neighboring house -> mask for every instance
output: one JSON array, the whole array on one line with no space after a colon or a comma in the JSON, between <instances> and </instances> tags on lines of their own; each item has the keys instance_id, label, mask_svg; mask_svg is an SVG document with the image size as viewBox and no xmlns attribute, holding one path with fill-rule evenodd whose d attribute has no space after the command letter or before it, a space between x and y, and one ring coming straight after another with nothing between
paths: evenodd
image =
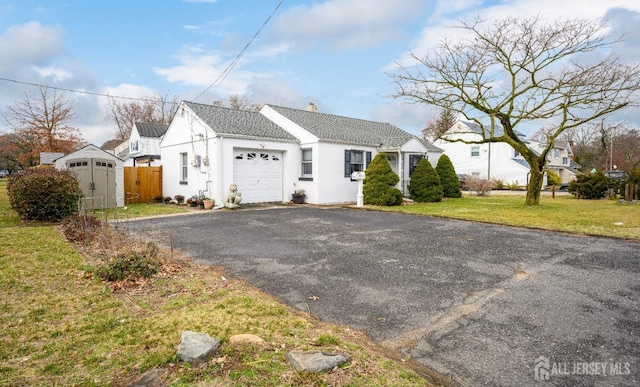
<instances>
[{"instance_id":1,"label":"neighboring house","mask_svg":"<svg viewBox=\"0 0 640 387\"><path fill-rule=\"evenodd\" d=\"M506 142L497 142L478 144L472 144L453 140L476 141L483 139L481 126L471 122L459 121L433 144L443 149L450 158L458 175L463 175L500 180L505 184L516 184L524 187L528 182L530 167L527 161ZM548 162L547 167L559 174L563 183L567 183L575 178L579 166L572 161L573 155L568 142L556 141L547 158ZM530 148L539 154L544 150L547 144L531 141L525 141ZM520 138L524 139L525 135L521 133L517 133ZM500 132L495 135L500 136Z\"/></svg>"},{"instance_id":2,"label":"neighboring house","mask_svg":"<svg viewBox=\"0 0 640 387\"><path fill-rule=\"evenodd\" d=\"M276 202L288 202L294 190L305 189L307 203L321 204L355 202L357 193L357 183L350 178L352 171L364 171L375 154L382 152L387 153L394 169L404 181L398 184L400 189L406 184L410 171L422 157L428 157L433 164L443 151L392 125L309 111L266 105L260 112L239 110L187 102L182 102L161 143L161 152L163 163L163 192L170 197L180 193L186 197L199 194L213 197L218 204L224 204L230 184L236 184L243 198L241 203Z\"/></svg>"},{"instance_id":3,"label":"neighboring house","mask_svg":"<svg viewBox=\"0 0 640 387\"><path fill-rule=\"evenodd\" d=\"M136 122L133 126L128 140L126 140L115 148L115 155L125 160L125 166L157 166L161 165L160 146L161 140L170 125L162 124Z\"/></svg>"},{"instance_id":4,"label":"neighboring house","mask_svg":"<svg viewBox=\"0 0 640 387\"><path fill-rule=\"evenodd\" d=\"M41 152L40 155L40 162L38 167L51 168L53 168L55 160L65 155L63 154L65 153L55 152Z\"/></svg>"},{"instance_id":5,"label":"neighboring house","mask_svg":"<svg viewBox=\"0 0 640 387\"><path fill-rule=\"evenodd\" d=\"M90 144L76 151L55 159L55 168L59 170L69 170L75 174L86 199L83 203L87 209L120 207L124 206L124 180L123 161L112 154L94 145Z\"/></svg>"},{"instance_id":6,"label":"neighboring house","mask_svg":"<svg viewBox=\"0 0 640 387\"><path fill-rule=\"evenodd\" d=\"M478 125L471 122L458 121L433 144L443 150L451 160L457 175L467 175L473 177L493 179L499 179L505 184L516 184L522 186L527 185L530 168L525 159L508 144L503 142L497 142L478 144L472 144L453 140L476 141L481 141L483 137L482 128Z\"/></svg>"},{"instance_id":7,"label":"neighboring house","mask_svg":"<svg viewBox=\"0 0 640 387\"><path fill-rule=\"evenodd\" d=\"M555 141L552 148L547 155L547 168L556 172L560 177L563 184L571 181L575 179L576 175L580 173L577 169L581 166L573 161L573 153L570 144L565 141ZM547 144L533 141L529 141L529 147L540 154L546 146Z\"/></svg>"}]
</instances>

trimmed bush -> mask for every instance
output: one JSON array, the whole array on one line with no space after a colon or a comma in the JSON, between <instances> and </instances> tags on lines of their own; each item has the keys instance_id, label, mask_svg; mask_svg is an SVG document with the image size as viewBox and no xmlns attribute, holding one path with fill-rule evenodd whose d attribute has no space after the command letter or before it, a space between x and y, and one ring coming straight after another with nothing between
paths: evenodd
<instances>
[{"instance_id":1,"label":"trimmed bush","mask_svg":"<svg viewBox=\"0 0 640 387\"><path fill-rule=\"evenodd\" d=\"M83 196L76 178L71 172L52 169L34 168L10 176L7 188L11 206L23 220L59 221L77 211L79 199Z\"/></svg>"},{"instance_id":2,"label":"trimmed bush","mask_svg":"<svg viewBox=\"0 0 640 387\"><path fill-rule=\"evenodd\" d=\"M417 202L437 202L441 201L444 195L438 174L427 159L422 158L411 175L410 182L408 186L410 197Z\"/></svg>"},{"instance_id":3,"label":"trimmed bush","mask_svg":"<svg viewBox=\"0 0 640 387\"><path fill-rule=\"evenodd\" d=\"M558 186L562 185L562 180L560 176L554 170L548 169L547 170L547 185L552 186Z\"/></svg>"},{"instance_id":4,"label":"trimmed bush","mask_svg":"<svg viewBox=\"0 0 640 387\"><path fill-rule=\"evenodd\" d=\"M378 153L370 164L365 172L366 176L364 182L363 192L364 196L363 200L364 204L389 206L401 204L403 199L401 191L394 186L400 181L398 175L394 173L384 153Z\"/></svg>"},{"instance_id":5,"label":"trimmed bush","mask_svg":"<svg viewBox=\"0 0 640 387\"><path fill-rule=\"evenodd\" d=\"M568 186L568 191L572 193L578 198L591 199L598 199L606 197L610 190L616 190L619 185L616 181L610 178L600 171L597 172L578 175L575 180L571 181Z\"/></svg>"},{"instance_id":6,"label":"trimmed bush","mask_svg":"<svg viewBox=\"0 0 640 387\"><path fill-rule=\"evenodd\" d=\"M462 195L460 186L460 182L450 159L447 155L443 154L439 159L435 169L440 179L444 197L453 198L460 198Z\"/></svg>"}]
</instances>

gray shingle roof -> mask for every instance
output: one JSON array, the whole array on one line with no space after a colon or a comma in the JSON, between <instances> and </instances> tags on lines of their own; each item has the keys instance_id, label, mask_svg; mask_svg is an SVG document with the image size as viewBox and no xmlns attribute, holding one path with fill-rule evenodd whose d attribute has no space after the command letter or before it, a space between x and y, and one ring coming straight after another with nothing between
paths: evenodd
<instances>
[{"instance_id":1,"label":"gray shingle roof","mask_svg":"<svg viewBox=\"0 0 640 387\"><path fill-rule=\"evenodd\" d=\"M269 105L273 109L316 136L321 141L387 147L399 147L412 139L417 137L391 124L316 112ZM434 151L442 151L425 141L421 141Z\"/></svg>"},{"instance_id":2,"label":"gray shingle roof","mask_svg":"<svg viewBox=\"0 0 640 387\"><path fill-rule=\"evenodd\" d=\"M274 123L258 112L243 110L239 110L185 101L184 103L199 117L218 134L237 135L242 136L293 141L298 141L295 137Z\"/></svg>"},{"instance_id":3,"label":"gray shingle roof","mask_svg":"<svg viewBox=\"0 0 640 387\"><path fill-rule=\"evenodd\" d=\"M147 123L141 122L136 122L135 125L137 129L140 136L143 137L154 137L158 138L163 136L168 129L169 125L165 124Z\"/></svg>"}]
</instances>

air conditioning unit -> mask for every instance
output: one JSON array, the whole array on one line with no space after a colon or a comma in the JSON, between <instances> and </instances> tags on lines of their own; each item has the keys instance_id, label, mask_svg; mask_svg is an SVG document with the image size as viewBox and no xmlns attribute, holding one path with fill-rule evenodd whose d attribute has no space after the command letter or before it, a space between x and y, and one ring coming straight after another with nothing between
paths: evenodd
<instances>
[{"instance_id":1,"label":"air conditioning unit","mask_svg":"<svg viewBox=\"0 0 640 387\"><path fill-rule=\"evenodd\" d=\"M200 167L201 163L201 156L197 155L194 155L192 160L191 161L191 165L194 167Z\"/></svg>"}]
</instances>

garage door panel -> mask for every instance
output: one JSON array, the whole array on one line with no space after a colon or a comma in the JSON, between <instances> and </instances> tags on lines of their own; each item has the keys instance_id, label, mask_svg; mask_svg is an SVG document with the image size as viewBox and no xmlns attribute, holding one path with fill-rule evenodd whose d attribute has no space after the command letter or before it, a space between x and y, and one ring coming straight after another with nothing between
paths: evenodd
<instances>
[{"instance_id":1,"label":"garage door panel","mask_svg":"<svg viewBox=\"0 0 640 387\"><path fill-rule=\"evenodd\" d=\"M260 150L236 150L234 153L234 181L243 197L243 203L252 203L282 201L282 184L283 180L282 175L283 166L282 161L282 152L276 152Z\"/></svg>"}]
</instances>

